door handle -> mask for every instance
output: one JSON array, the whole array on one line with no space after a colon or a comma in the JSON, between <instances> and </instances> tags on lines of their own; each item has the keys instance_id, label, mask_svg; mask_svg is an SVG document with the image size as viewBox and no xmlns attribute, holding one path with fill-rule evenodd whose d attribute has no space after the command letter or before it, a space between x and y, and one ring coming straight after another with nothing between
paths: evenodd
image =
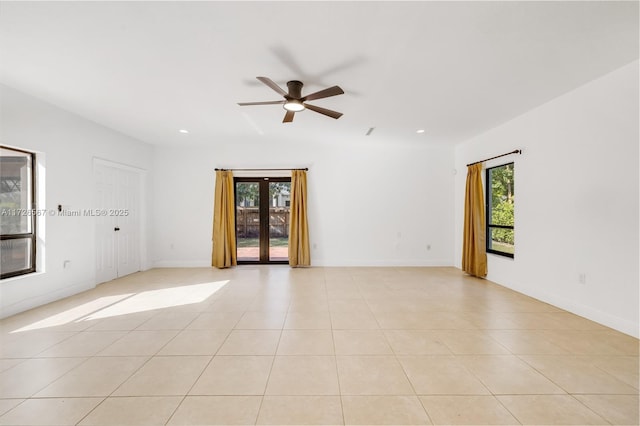
<instances>
[{"instance_id":1,"label":"door handle","mask_svg":"<svg viewBox=\"0 0 640 426\"><path fill-rule=\"evenodd\" d=\"M119 227L115 227L114 230L115 231L120 231L120 228Z\"/></svg>"}]
</instances>

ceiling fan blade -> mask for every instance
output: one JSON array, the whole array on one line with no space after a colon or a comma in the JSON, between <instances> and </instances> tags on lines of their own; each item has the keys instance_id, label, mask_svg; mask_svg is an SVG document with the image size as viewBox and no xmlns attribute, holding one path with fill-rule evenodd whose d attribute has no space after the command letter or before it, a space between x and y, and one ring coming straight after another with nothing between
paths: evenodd
<instances>
[{"instance_id":1,"label":"ceiling fan blade","mask_svg":"<svg viewBox=\"0 0 640 426\"><path fill-rule=\"evenodd\" d=\"M257 79L263 83L271 88L278 93L283 96L287 96L289 94L281 88L274 82L270 79L266 77L256 77Z\"/></svg>"},{"instance_id":2,"label":"ceiling fan blade","mask_svg":"<svg viewBox=\"0 0 640 426\"><path fill-rule=\"evenodd\" d=\"M325 115L333 118L336 119L340 118L343 114L339 112L316 106L305 103L303 105L308 109Z\"/></svg>"},{"instance_id":3,"label":"ceiling fan blade","mask_svg":"<svg viewBox=\"0 0 640 426\"><path fill-rule=\"evenodd\" d=\"M313 100L344 94L344 91L338 86L332 86L332 87L310 94L302 98L302 101Z\"/></svg>"},{"instance_id":4,"label":"ceiling fan blade","mask_svg":"<svg viewBox=\"0 0 640 426\"><path fill-rule=\"evenodd\" d=\"M241 106L258 105L266 105L279 104L283 104L287 101L285 100L281 100L283 101L276 101L256 102L251 102L243 103L239 103L237 104Z\"/></svg>"},{"instance_id":5,"label":"ceiling fan blade","mask_svg":"<svg viewBox=\"0 0 640 426\"><path fill-rule=\"evenodd\" d=\"M287 111L284 117L283 122L284 123L288 122L292 122L294 117L295 113L294 111Z\"/></svg>"}]
</instances>

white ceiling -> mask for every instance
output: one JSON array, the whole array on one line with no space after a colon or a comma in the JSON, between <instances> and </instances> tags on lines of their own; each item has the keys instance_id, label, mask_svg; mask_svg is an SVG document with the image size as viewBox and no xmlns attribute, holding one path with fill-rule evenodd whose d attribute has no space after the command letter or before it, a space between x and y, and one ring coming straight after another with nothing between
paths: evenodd
<instances>
[{"instance_id":1,"label":"white ceiling","mask_svg":"<svg viewBox=\"0 0 640 426\"><path fill-rule=\"evenodd\" d=\"M369 127L376 127L370 138L455 143L487 130L638 58L638 2L61 2L1 2L0 7L0 82L146 142L164 145L213 144L217 141L242 140L259 138L333 140L363 138ZM284 112L280 105L240 107L235 102L279 100L279 95L257 81L255 76L267 76L285 88L287 80L298 79L305 83L303 94L339 84L347 93L311 103L345 113L337 121L308 110L297 114L294 123L281 124ZM189 135L179 134L178 129L189 129Z\"/></svg>"}]
</instances>

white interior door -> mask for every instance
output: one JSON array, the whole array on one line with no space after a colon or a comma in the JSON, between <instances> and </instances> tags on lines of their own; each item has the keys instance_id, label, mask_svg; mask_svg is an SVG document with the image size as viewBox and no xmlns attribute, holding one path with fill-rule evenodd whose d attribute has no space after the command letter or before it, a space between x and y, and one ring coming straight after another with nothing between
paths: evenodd
<instances>
[{"instance_id":1,"label":"white interior door","mask_svg":"<svg viewBox=\"0 0 640 426\"><path fill-rule=\"evenodd\" d=\"M131 170L95 163L94 165L96 200L96 278L98 283L108 281L140 270L140 232L139 227L140 173Z\"/></svg>"},{"instance_id":2,"label":"white interior door","mask_svg":"<svg viewBox=\"0 0 640 426\"><path fill-rule=\"evenodd\" d=\"M116 248L116 235L114 231L115 224L114 217L109 215L100 215L95 218L96 224L96 279L98 283L108 281L117 277L117 265L115 260ZM111 208L115 205L115 187L116 169L99 164L94 164L94 170L96 190L96 212L102 212Z\"/></svg>"},{"instance_id":3,"label":"white interior door","mask_svg":"<svg viewBox=\"0 0 640 426\"><path fill-rule=\"evenodd\" d=\"M116 178L116 199L118 207L112 212L116 230L117 258L117 276L123 276L136 272L140 270L139 227L139 213L137 207L140 199L139 190L140 186L139 181L140 176L136 172L125 170L118 170Z\"/></svg>"}]
</instances>

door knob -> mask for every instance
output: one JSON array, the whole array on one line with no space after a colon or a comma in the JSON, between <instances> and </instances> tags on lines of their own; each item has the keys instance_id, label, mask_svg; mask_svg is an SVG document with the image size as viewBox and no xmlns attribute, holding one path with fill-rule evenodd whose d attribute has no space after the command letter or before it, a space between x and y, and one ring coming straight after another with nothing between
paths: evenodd
<instances>
[{"instance_id":1,"label":"door knob","mask_svg":"<svg viewBox=\"0 0 640 426\"><path fill-rule=\"evenodd\" d=\"M121 229L119 227L115 227L114 230L114 231L118 231Z\"/></svg>"}]
</instances>

